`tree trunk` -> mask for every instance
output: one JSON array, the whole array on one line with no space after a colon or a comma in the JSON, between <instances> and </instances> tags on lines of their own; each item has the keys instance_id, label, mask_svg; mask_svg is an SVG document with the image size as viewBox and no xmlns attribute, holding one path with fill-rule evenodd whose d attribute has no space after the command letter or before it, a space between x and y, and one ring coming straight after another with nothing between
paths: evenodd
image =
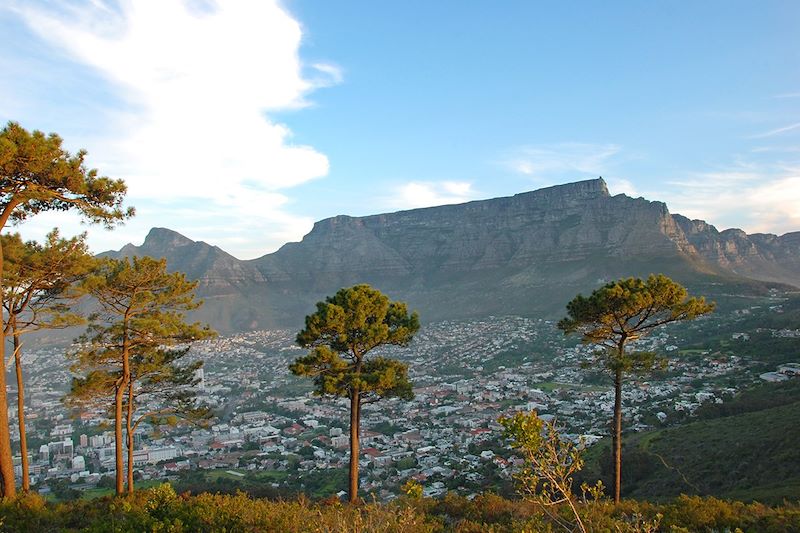
<instances>
[{"instance_id":1,"label":"tree trunk","mask_svg":"<svg viewBox=\"0 0 800 533\"><path fill-rule=\"evenodd\" d=\"M12 319L13 342L17 389L18 389L17 408L20 439L21 464L22 472L22 490L27 493L30 489L29 466L28 460L27 445L25 423L24 398L24 384L22 371L21 354L21 347L20 336L18 332L15 318Z\"/></svg>"},{"instance_id":2,"label":"tree trunk","mask_svg":"<svg viewBox=\"0 0 800 533\"><path fill-rule=\"evenodd\" d=\"M12 452L10 438L10 430L8 416L8 409L6 375L5 356L5 337L0 344L0 477L2 477L2 491L0 495L6 497L14 497L16 493ZM3 261L3 252L2 247L0 243L0 309L2 309ZM5 330L5 315L0 312L0 333ZM4 226L10 212L7 205L0 228Z\"/></svg>"},{"instance_id":3,"label":"tree trunk","mask_svg":"<svg viewBox=\"0 0 800 533\"><path fill-rule=\"evenodd\" d=\"M124 465L122 445L122 431L123 409L123 399L125 388L124 383L124 379L120 378L120 383L116 386L115 395L115 458L116 480L116 493L118 497L124 494L124 479L123 477Z\"/></svg>"},{"instance_id":4,"label":"tree trunk","mask_svg":"<svg viewBox=\"0 0 800 533\"><path fill-rule=\"evenodd\" d=\"M128 457L127 472L127 491L129 495L132 495L134 491L134 481L133 477L134 471L134 466L133 462L134 456L134 434L132 426L133 410L133 380L131 379L128 385L128 400L126 418L127 453Z\"/></svg>"},{"instance_id":5,"label":"tree trunk","mask_svg":"<svg viewBox=\"0 0 800 533\"><path fill-rule=\"evenodd\" d=\"M115 457L116 479L116 492L117 496L121 496L125 493L124 480L124 463L122 445L123 398L130 378L129 355L129 341L127 333L128 323L129 318L126 312L123 322L123 338L122 355L123 371L115 390Z\"/></svg>"},{"instance_id":6,"label":"tree trunk","mask_svg":"<svg viewBox=\"0 0 800 533\"><path fill-rule=\"evenodd\" d=\"M350 419L350 456L349 479L349 499L350 503L358 503L359 475L359 445L360 395L357 389L351 392Z\"/></svg>"},{"instance_id":7,"label":"tree trunk","mask_svg":"<svg viewBox=\"0 0 800 533\"><path fill-rule=\"evenodd\" d=\"M619 504L620 500L621 486L621 437L622 415L621 409L622 405L621 390L622 392L622 373L621 369L617 369L615 373L614 384L615 393L612 453L612 461L614 470L613 481L614 500L615 504Z\"/></svg>"},{"instance_id":8,"label":"tree trunk","mask_svg":"<svg viewBox=\"0 0 800 533\"><path fill-rule=\"evenodd\" d=\"M359 400L358 405L356 423L356 433L360 443L360 431L361 409L361 399L359 395Z\"/></svg>"}]
</instances>

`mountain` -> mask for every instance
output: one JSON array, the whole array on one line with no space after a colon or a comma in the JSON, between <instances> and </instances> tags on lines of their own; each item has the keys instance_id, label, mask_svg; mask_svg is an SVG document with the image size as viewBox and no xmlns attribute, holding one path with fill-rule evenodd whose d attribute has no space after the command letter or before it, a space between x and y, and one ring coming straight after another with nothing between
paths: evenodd
<instances>
[{"instance_id":1,"label":"mountain","mask_svg":"<svg viewBox=\"0 0 800 533\"><path fill-rule=\"evenodd\" d=\"M270 316L267 310L262 308L265 285L265 278L252 263L239 260L221 249L201 241L193 241L174 231L164 228L152 228L141 246L128 244L118 251L108 251L99 255L114 258L137 256L167 257L169 271L183 271L189 279L198 281L197 293L204 301L204 305L193 314L193 319L210 323L221 332L255 329L279 323Z\"/></svg>"},{"instance_id":2,"label":"mountain","mask_svg":"<svg viewBox=\"0 0 800 533\"><path fill-rule=\"evenodd\" d=\"M219 248L200 241L193 241L174 231L164 228L151 228L142 246L127 245L117 252L106 252L102 255L117 258L135 256L167 257L170 270L185 272L188 278L199 281L199 291L206 295L223 295L236 293L242 287L265 282L264 277L252 264L239 260Z\"/></svg>"},{"instance_id":3,"label":"mountain","mask_svg":"<svg viewBox=\"0 0 800 533\"><path fill-rule=\"evenodd\" d=\"M748 235L740 229L728 229L720 232L713 226L701 220L690 220L676 213L673 217L696 252L706 260L734 273L755 279L780 282L800 286L800 232L794 232L779 236L772 234L756 234Z\"/></svg>"},{"instance_id":4,"label":"mountain","mask_svg":"<svg viewBox=\"0 0 800 533\"><path fill-rule=\"evenodd\" d=\"M772 282L800 286L800 232L779 236L764 234L748 235L739 230L718 231L711 225L670 213L664 203L620 195L611 196L602 178L545 188L508 197L361 217L338 216L317 222L301 242L287 244L275 252L253 260L240 261L216 247L193 241L167 229L153 229L140 247L129 245L109 255L150 255L167 257L169 267L200 281L198 292L207 301L201 316L222 331L301 325L303 316L313 310L315 302L343 287L366 281L394 298L405 300L427 320L499 314L516 314L554 317L563 312L564 304L578 292L589 292L603 282L625 276L642 276L661 271L701 294L711 295L739 290L764 291Z\"/></svg>"}]
</instances>

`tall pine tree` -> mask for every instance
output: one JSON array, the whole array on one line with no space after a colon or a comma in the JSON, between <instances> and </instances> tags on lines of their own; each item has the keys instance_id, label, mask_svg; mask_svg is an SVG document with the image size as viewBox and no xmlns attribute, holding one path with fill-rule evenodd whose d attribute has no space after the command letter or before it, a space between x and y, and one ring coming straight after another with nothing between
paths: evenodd
<instances>
[{"instance_id":1,"label":"tall pine tree","mask_svg":"<svg viewBox=\"0 0 800 533\"><path fill-rule=\"evenodd\" d=\"M406 346L420 327L417 313L409 314L405 303L391 301L379 291L365 284L339 290L336 294L317 304L317 311L305 318L305 328L297 334L297 344L310 349L309 355L298 358L289 368L296 375L313 377L316 385L315 394L348 398L350 402L350 443L349 498L351 503L358 502L360 413L363 404L375 402L387 397L397 397L408 400L413 397L412 388L407 376L407 365L389 358L370 356L372 350L381 346L390 345Z\"/></svg>"},{"instance_id":2,"label":"tall pine tree","mask_svg":"<svg viewBox=\"0 0 800 533\"><path fill-rule=\"evenodd\" d=\"M126 476L128 493L133 493L133 432L136 425L136 400L143 388L172 381L173 385L190 384L175 365L182 352L178 347L216 335L208 326L186 323L184 313L202 305L194 297L195 282L186 281L184 273L167 273L165 259L158 260L148 257L118 260L106 259L83 283L83 289L98 302L99 311L91 317L88 332L80 349L73 355L75 362L71 369L85 376L74 379L70 396L73 402L81 403L112 398L115 442L116 494L124 494ZM123 454L123 424L127 430L128 467L126 472Z\"/></svg>"},{"instance_id":3,"label":"tall pine tree","mask_svg":"<svg viewBox=\"0 0 800 533\"><path fill-rule=\"evenodd\" d=\"M61 138L54 134L46 135L39 131L28 132L17 123L9 122L0 132L0 232L10 223L19 223L36 214L47 211L77 211L86 220L92 223L101 223L108 227L134 214L132 207L124 211L121 206L127 188L123 181L98 176L96 169L89 170L84 165L85 151L79 151L75 156L63 149ZM0 471L2 496L12 497L16 492L8 416L5 359L5 343L0 343ZM0 287L3 287L3 250L0 242ZM5 317L0 317L0 330L5 330Z\"/></svg>"},{"instance_id":4,"label":"tall pine tree","mask_svg":"<svg viewBox=\"0 0 800 533\"><path fill-rule=\"evenodd\" d=\"M2 304L7 317L4 332L6 338L12 338L17 388L17 409L20 439L22 478L22 489L28 491L30 486L26 431L25 426L22 336L27 333L47 329L64 328L84 323L83 317L73 311L74 303L82 295L75 285L90 271L95 261L88 251L84 235L68 239L62 239L56 229L48 234L45 244L39 244L33 241L24 242L18 234L0 236L5 256L5 271Z\"/></svg>"},{"instance_id":5,"label":"tall pine tree","mask_svg":"<svg viewBox=\"0 0 800 533\"><path fill-rule=\"evenodd\" d=\"M580 294L567 304L568 315L557 324L566 335L575 332L582 334L583 343L598 345L595 357L613 380L615 396L612 430L612 452L614 501L619 504L621 489L622 384L626 374L636 371L646 371L652 368L655 358L652 352L630 351L629 345L660 326L679 321L690 320L712 311L715 304L706 302L703 298L689 297L686 289L666 276L660 274L651 276L646 280L635 278L622 279L608 284L596 290L587 298Z\"/></svg>"}]
</instances>

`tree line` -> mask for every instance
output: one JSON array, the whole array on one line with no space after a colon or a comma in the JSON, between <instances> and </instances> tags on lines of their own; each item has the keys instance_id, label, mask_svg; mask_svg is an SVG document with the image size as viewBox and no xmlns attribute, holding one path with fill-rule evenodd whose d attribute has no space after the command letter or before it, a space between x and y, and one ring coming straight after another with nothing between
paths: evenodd
<instances>
[{"instance_id":1,"label":"tree line","mask_svg":"<svg viewBox=\"0 0 800 533\"><path fill-rule=\"evenodd\" d=\"M193 296L197 282L187 280L183 273L169 273L164 258L96 259L89 254L84 235L63 239L55 229L43 244L24 242L17 233L0 237L0 295L4 311L0 325L5 339L11 339L17 380L23 490L29 489L24 420L23 335L34 331L86 324L88 329L70 355L75 375L67 403L79 409L104 409L114 422L116 494L133 493L134 432L144 420L167 424L179 416L199 424L211 414L193 398L194 374L203 362L182 363L191 343L216 335L209 326L186 322L186 314L201 305ZM310 351L289 366L292 374L314 378L315 394L344 398L349 401L350 428L349 500L358 502L361 406L391 397L408 400L414 397L406 363L376 354L375 349L385 345L407 346L420 328L419 315L370 286L362 284L342 289L318 304L295 341ZM684 287L662 275L652 275L647 279L628 278L608 283L585 297L579 294L567 304L567 315L557 325L565 334L580 333L582 341L595 347L594 360L610 377L616 394L611 425L614 503L620 502L622 391L625 376L654 369L662 361L656 354L635 350L635 342L657 328L673 322L690 320L712 311L715 305L689 295ZM12 121L0 133L0 230L44 211L77 211L87 222L112 227L133 216L135 210L122 208L127 186L120 180L111 180L84 166L85 152L67 153L59 136L27 131ZM0 344L0 495L10 497L16 493L7 404L5 341ZM509 439L520 446L548 442L532 435L543 430L538 421L506 421ZM535 473L534 488L544 479L553 498L571 498L562 490L554 492L555 483L537 451L527 451ZM93 312L86 317L75 311L77 299L88 296ZM563 462L568 473L571 454L569 449ZM144 405L167 406L142 411Z\"/></svg>"},{"instance_id":2,"label":"tree line","mask_svg":"<svg viewBox=\"0 0 800 533\"><path fill-rule=\"evenodd\" d=\"M16 233L0 235L0 299L3 311L0 323L4 341L0 343L0 496L13 497L17 491L10 436L6 375L6 340L11 340L15 370L23 491L30 490L30 481L25 424L23 362L24 335L36 331L87 325L87 333L79 338L75 348L68 353L75 376L66 403L72 407L105 409L114 422L115 446L116 494L133 493L134 432L145 419L158 423L171 423L177 415L196 422L209 418L209 410L194 402L192 386L196 382L195 373L203 363L182 364L190 343L216 334L207 326L186 323L185 314L202 304L193 297L197 282L188 281L183 273L168 273L166 261L143 257L117 259L92 257L86 244L86 234L64 239L55 228L42 243L24 240ZM85 168L85 151L71 154L63 148L59 135L28 131L11 121L0 132L0 231L45 211L76 211L87 222L112 228L134 215L134 208L122 208L127 188L123 181L100 177L95 169ZM78 299L86 297L92 312L87 315L76 312ZM147 411L140 408L151 404L168 406ZM127 450L127 464L125 468L123 441Z\"/></svg>"}]
</instances>

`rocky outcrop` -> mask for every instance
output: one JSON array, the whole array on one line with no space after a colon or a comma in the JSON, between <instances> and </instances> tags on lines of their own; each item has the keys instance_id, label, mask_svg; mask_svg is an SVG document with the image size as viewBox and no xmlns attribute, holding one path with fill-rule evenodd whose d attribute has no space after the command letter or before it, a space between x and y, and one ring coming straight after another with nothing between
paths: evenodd
<instances>
[{"instance_id":1,"label":"rocky outcrop","mask_svg":"<svg viewBox=\"0 0 800 533\"><path fill-rule=\"evenodd\" d=\"M780 282L800 286L800 232L789 233L782 236L770 234L755 234L749 235L739 229L728 229L720 232L713 226L701 220L692 220L677 214L673 217L686 236L694 251L705 260L734 273L760 280Z\"/></svg>"}]
</instances>

